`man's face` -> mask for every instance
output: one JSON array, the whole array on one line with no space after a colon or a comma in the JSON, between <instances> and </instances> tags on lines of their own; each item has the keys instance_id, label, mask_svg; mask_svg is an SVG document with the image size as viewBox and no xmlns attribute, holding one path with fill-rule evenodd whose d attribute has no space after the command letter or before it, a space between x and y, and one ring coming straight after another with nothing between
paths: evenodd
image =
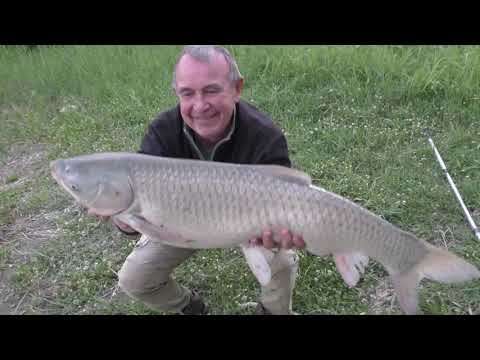
<instances>
[{"instance_id":1,"label":"man's face","mask_svg":"<svg viewBox=\"0 0 480 360\"><path fill-rule=\"evenodd\" d=\"M179 98L182 117L189 127L203 139L213 143L221 139L224 135L229 126L235 103L239 101L243 83L243 79L234 85L228 79L228 66L224 56L215 52L210 63L199 62L187 54L182 57L176 69L176 92Z\"/></svg>"}]
</instances>

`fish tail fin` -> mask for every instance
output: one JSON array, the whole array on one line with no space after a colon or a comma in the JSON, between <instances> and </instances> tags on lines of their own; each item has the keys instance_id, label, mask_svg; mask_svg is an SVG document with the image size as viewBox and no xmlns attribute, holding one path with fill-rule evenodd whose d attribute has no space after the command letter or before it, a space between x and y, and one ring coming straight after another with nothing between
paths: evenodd
<instances>
[{"instance_id":1,"label":"fish tail fin","mask_svg":"<svg viewBox=\"0 0 480 360\"><path fill-rule=\"evenodd\" d=\"M418 300L417 287L421 280L424 278L442 283L455 283L469 281L480 277L480 272L476 267L454 254L425 242L428 251L426 256L419 263L409 270L403 273L391 274L391 279L398 298L401 309L407 314L416 314L418 306Z\"/></svg>"}]
</instances>

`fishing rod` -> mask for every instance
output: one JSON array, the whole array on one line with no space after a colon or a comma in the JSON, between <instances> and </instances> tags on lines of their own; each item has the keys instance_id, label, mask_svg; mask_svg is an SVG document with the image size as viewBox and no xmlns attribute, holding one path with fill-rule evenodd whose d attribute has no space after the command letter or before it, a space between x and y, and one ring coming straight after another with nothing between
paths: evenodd
<instances>
[{"instance_id":1,"label":"fishing rod","mask_svg":"<svg viewBox=\"0 0 480 360\"><path fill-rule=\"evenodd\" d=\"M480 229L476 225L473 219L464 203L460 194L451 177L443 160L432 139L429 135L428 140L433 149L435 156L447 179L455 195L461 206L464 213L473 232L476 237L480 240Z\"/></svg>"}]
</instances>

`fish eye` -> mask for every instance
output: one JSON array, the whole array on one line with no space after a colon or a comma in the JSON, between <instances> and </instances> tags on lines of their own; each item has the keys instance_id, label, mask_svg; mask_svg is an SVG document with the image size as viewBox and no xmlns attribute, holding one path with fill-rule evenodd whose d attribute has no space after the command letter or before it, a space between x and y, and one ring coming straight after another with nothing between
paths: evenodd
<instances>
[{"instance_id":1,"label":"fish eye","mask_svg":"<svg viewBox=\"0 0 480 360\"><path fill-rule=\"evenodd\" d=\"M79 189L77 185L73 184L71 184L70 187L73 191L78 191Z\"/></svg>"}]
</instances>

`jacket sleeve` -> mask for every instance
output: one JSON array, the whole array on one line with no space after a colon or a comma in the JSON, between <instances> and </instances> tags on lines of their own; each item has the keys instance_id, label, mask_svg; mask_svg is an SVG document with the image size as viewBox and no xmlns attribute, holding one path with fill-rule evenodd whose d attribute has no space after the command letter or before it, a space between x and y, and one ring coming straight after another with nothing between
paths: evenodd
<instances>
[{"instance_id":1,"label":"jacket sleeve","mask_svg":"<svg viewBox=\"0 0 480 360\"><path fill-rule=\"evenodd\" d=\"M163 144L160 137L155 128L154 123L149 125L148 130L141 142L140 147L138 153L149 155L160 156L167 156L167 153ZM129 235L136 235L140 234L137 231L127 232L122 229L114 222L113 223L118 230L124 234Z\"/></svg>"},{"instance_id":2,"label":"jacket sleeve","mask_svg":"<svg viewBox=\"0 0 480 360\"><path fill-rule=\"evenodd\" d=\"M289 157L289 153L288 146L285 136L283 134L279 134L274 136L272 140L268 142L264 149L262 149L258 164L266 164L279 165L288 167L292 167L291 161Z\"/></svg>"},{"instance_id":3,"label":"jacket sleeve","mask_svg":"<svg viewBox=\"0 0 480 360\"><path fill-rule=\"evenodd\" d=\"M166 148L159 135L153 123L149 125L147 133L144 136L140 145L139 153L150 155L161 156L167 156Z\"/></svg>"}]
</instances>

